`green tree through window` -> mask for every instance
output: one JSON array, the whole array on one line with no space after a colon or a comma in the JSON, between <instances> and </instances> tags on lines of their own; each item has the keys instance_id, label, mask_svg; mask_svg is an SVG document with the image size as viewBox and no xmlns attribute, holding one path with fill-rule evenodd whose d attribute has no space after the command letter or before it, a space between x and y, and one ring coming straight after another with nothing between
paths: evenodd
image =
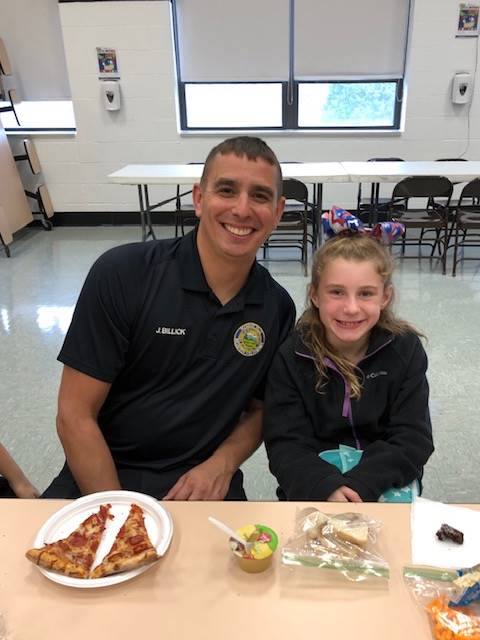
<instances>
[{"instance_id":1,"label":"green tree through window","mask_svg":"<svg viewBox=\"0 0 480 640\"><path fill-rule=\"evenodd\" d=\"M328 96L322 110L322 120L324 126L345 124L350 126L355 122L361 122L367 125L391 125L394 120L394 110L396 83L333 83L329 85Z\"/></svg>"}]
</instances>

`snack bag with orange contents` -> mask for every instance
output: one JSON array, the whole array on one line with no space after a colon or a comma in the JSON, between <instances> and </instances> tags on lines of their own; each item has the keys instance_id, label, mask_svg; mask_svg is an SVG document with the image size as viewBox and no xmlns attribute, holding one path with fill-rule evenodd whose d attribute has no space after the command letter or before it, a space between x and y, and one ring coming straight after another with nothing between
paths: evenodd
<instances>
[{"instance_id":1,"label":"snack bag with orange contents","mask_svg":"<svg viewBox=\"0 0 480 640\"><path fill-rule=\"evenodd\" d=\"M480 640L480 618L468 607L453 607L449 606L446 596L440 596L433 599L427 603L426 608L431 620L432 630L435 640Z\"/></svg>"},{"instance_id":2,"label":"snack bag with orange contents","mask_svg":"<svg viewBox=\"0 0 480 640\"><path fill-rule=\"evenodd\" d=\"M480 574L477 566L470 569L459 570L441 569L430 567L410 566L404 568L404 576L406 583L418 604L425 608L430 620L433 638L437 640L480 640L480 595L479 586Z\"/></svg>"}]
</instances>

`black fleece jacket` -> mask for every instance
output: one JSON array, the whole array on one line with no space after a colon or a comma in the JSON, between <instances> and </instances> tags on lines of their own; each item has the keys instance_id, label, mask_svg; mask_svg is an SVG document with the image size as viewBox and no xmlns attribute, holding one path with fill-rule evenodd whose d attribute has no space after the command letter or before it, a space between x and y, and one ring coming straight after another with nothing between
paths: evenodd
<instances>
[{"instance_id":1,"label":"black fleece jacket","mask_svg":"<svg viewBox=\"0 0 480 640\"><path fill-rule=\"evenodd\" d=\"M356 367L363 386L360 400L350 399L350 390L345 380L332 363L328 361L328 381L318 393L315 389L317 374L311 354L296 332L292 334L279 350L270 369L265 398L264 437L271 470L279 482L279 498L291 500L325 501L336 489L344 485L356 491L364 501L376 501L383 492L393 487L400 488L421 477L424 465L433 451L432 432L428 406L427 357L419 338L411 332L396 337L376 327L371 334L367 353ZM317 456L321 451L338 448L340 443L365 450L358 465L345 474Z\"/></svg>"}]
</instances>

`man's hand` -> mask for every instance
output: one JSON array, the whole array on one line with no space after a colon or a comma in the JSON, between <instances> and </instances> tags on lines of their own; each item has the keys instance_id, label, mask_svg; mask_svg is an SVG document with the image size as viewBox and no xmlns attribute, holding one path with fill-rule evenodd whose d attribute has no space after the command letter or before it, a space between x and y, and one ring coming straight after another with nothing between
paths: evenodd
<instances>
[{"instance_id":1,"label":"man's hand","mask_svg":"<svg viewBox=\"0 0 480 640\"><path fill-rule=\"evenodd\" d=\"M182 475L176 483L164 497L163 500L223 500L229 489L231 480L233 474L217 462L210 458Z\"/></svg>"},{"instance_id":2,"label":"man's hand","mask_svg":"<svg viewBox=\"0 0 480 640\"><path fill-rule=\"evenodd\" d=\"M17 498L31 499L39 497L39 492L33 484L29 480L25 478L25 479L14 484L13 483L11 487Z\"/></svg>"},{"instance_id":3,"label":"man's hand","mask_svg":"<svg viewBox=\"0 0 480 640\"><path fill-rule=\"evenodd\" d=\"M337 502L362 502L362 500L358 494L358 493L346 486L341 486L328 497L326 501Z\"/></svg>"}]
</instances>

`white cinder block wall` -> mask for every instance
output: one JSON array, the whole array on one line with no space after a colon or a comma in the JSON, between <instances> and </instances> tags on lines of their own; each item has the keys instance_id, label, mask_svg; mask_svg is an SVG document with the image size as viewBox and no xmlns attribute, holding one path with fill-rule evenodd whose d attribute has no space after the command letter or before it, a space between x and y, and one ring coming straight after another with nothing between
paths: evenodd
<instances>
[{"instance_id":1,"label":"white cinder block wall","mask_svg":"<svg viewBox=\"0 0 480 640\"><path fill-rule=\"evenodd\" d=\"M177 131L174 59L171 37L170 6L167 1L66 3L59 5L70 83L77 125L77 136L70 138L38 138L36 144L56 211L64 212L131 211L137 208L136 188L107 183L106 175L128 163L165 163L202 161L210 148L225 136L181 135ZM456 157L467 148L468 107L452 105L450 98L451 79L455 72L474 72L478 38L455 38L459 0L415 0L414 5L407 83L408 89L405 131L399 135L276 134L263 136L278 154L280 160L303 161L363 160L373 156L398 156L412 160L434 159L440 157ZM122 108L120 112L106 112L102 105L96 58L96 46L114 47L117 51L121 78ZM480 79L477 70L474 98L470 112L470 140L465 156L470 159L480 159ZM325 204L336 203L350 207L355 201L356 187L352 185L325 185ZM173 188L153 189L153 199L173 194Z\"/></svg>"}]
</instances>

